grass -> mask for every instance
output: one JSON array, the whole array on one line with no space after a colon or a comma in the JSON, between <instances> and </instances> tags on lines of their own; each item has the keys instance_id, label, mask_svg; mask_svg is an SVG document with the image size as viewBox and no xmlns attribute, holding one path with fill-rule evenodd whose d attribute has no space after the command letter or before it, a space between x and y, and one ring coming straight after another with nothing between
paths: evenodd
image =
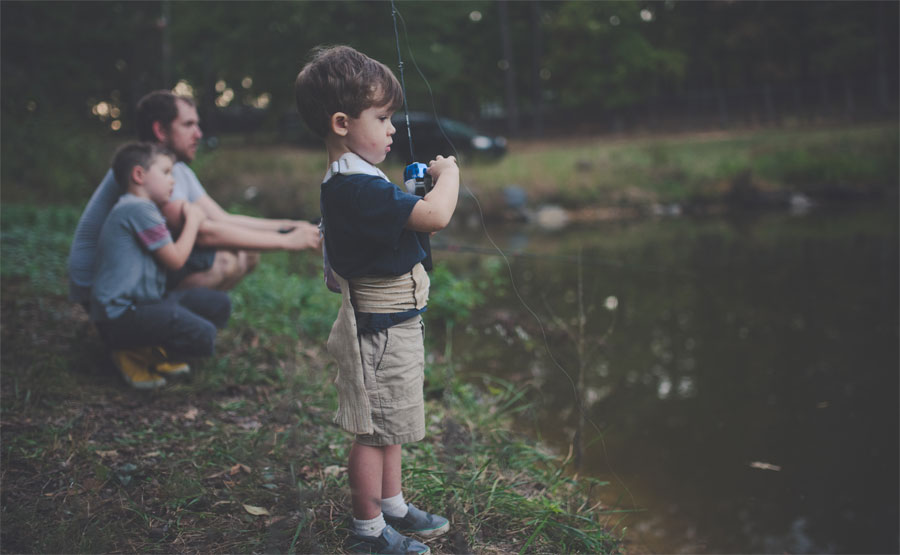
<instances>
[{"instance_id":1,"label":"grass","mask_svg":"<svg viewBox=\"0 0 900 555\"><path fill-rule=\"evenodd\" d=\"M130 390L106 361L104 349L81 308L66 301L65 259L79 209L71 206L31 206L6 203L2 207L2 317L0 363L0 511L2 552L202 552L207 553L340 552L349 503L345 468L350 438L330 422L337 399L332 384L334 366L322 347L339 301L323 287L318 257L266 254L260 267L232 293L235 311L228 328L219 334L216 357L193 364L192 376L153 393ZM604 484L568 475L566 461L512 431L511 422L528 406L516 385L491 380L479 388L452 380L446 357L433 353L427 376L428 439L405 448L406 497L424 508L444 512L452 521L452 533L430 544L435 552L616 552L621 538L611 535L610 514L590 504L590 492ZM479 303L478 288L440 268L435 274L434 319L456 318ZM430 333L440 333L441 325L435 320Z\"/></svg>"},{"instance_id":2,"label":"grass","mask_svg":"<svg viewBox=\"0 0 900 555\"><path fill-rule=\"evenodd\" d=\"M645 208L657 203L721 202L739 182L748 182L755 190L779 194L802 193L821 199L833 195L897 195L898 182L898 128L895 122L878 125L803 129L761 129L662 136L604 137L581 137L567 141L541 142L512 141L508 155L496 162L462 163L463 183L476 193L489 216L503 211L503 188L514 184L526 190L531 204L555 203L571 209L597 205ZM321 150L252 147L228 143L200 158L198 171L207 186L243 210L283 216L296 215L317 216L318 184L325 165ZM403 168L387 165L386 173L398 180Z\"/></svg>"}]
</instances>

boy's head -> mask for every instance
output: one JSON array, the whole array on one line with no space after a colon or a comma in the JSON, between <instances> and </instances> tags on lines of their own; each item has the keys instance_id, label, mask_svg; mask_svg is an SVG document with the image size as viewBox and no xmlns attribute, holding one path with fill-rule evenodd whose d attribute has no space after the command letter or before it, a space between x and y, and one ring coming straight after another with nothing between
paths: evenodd
<instances>
[{"instance_id":1,"label":"boy's head","mask_svg":"<svg viewBox=\"0 0 900 555\"><path fill-rule=\"evenodd\" d=\"M308 127L321 138L325 138L330 128L332 115L341 112L352 118L358 118L363 111L372 107L383 107L393 113L403 105L403 93L399 82L387 66L347 46L317 47L312 52L311 58L298 75L295 84L295 94L298 110Z\"/></svg>"},{"instance_id":2,"label":"boy's head","mask_svg":"<svg viewBox=\"0 0 900 555\"><path fill-rule=\"evenodd\" d=\"M199 119L195 103L191 98L176 95L168 90L158 90L147 94L137 103L137 133L140 141L160 142L169 148L181 161L188 162L193 161L202 133L199 126Z\"/></svg>"},{"instance_id":3,"label":"boy's head","mask_svg":"<svg viewBox=\"0 0 900 555\"><path fill-rule=\"evenodd\" d=\"M144 192L140 195L149 198L157 204L164 204L171 195L174 182L171 171L175 160L175 155L168 149L159 143L145 142L131 142L123 145L117 150L112 163L114 175L123 193L133 191L138 187Z\"/></svg>"}]
</instances>

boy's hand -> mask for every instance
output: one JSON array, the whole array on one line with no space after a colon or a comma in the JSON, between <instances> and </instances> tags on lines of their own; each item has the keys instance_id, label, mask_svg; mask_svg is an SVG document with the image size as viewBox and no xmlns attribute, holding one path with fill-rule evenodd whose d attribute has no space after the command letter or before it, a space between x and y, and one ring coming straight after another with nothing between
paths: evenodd
<instances>
[{"instance_id":1,"label":"boy's hand","mask_svg":"<svg viewBox=\"0 0 900 555\"><path fill-rule=\"evenodd\" d=\"M187 203L183 200L176 200L174 201L169 201L161 207L161 212L166 222L167 227L176 235L180 232L184 224L184 218L183 205Z\"/></svg>"},{"instance_id":2,"label":"boy's hand","mask_svg":"<svg viewBox=\"0 0 900 555\"><path fill-rule=\"evenodd\" d=\"M321 243L321 239L318 226L304 221L294 222L295 228L285 233L284 232L285 248L291 250L320 249Z\"/></svg>"},{"instance_id":3,"label":"boy's hand","mask_svg":"<svg viewBox=\"0 0 900 555\"><path fill-rule=\"evenodd\" d=\"M202 222L207 219L206 213L199 207L192 203L184 202L183 207L184 221L195 221L198 225Z\"/></svg>"},{"instance_id":4,"label":"boy's hand","mask_svg":"<svg viewBox=\"0 0 900 555\"><path fill-rule=\"evenodd\" d=\"M448 171L458 173L459 170L454 156L452 156L445 158L439 155L434 160L429 161L427 173L430 174L434 182L436 184L442 174Z\"/></svg>"}]
</instances>

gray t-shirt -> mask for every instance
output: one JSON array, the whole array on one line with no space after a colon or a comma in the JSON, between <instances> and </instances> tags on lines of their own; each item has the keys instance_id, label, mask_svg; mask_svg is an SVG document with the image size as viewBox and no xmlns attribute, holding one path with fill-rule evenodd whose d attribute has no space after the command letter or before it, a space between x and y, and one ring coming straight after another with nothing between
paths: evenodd
<instances>
[{"instance_id":1,"label":"gray t-shirt","mask_svg":"<svg viewBox=\"0 0 900 555\"><path fill-rule=\"evenodd\" d=\"M70 300L81 303L88 302L94 277L95 258L101 229L109 213L122 195L122 190L114 178L112 170L109 170L89 201L78 223L70 250L68 262ZM171 200L185 199L192 202L207 194L195 174L186 163L178 162L173 166L173 175L175 183Z\"/></svg>"},{"instance_id":2,"label":"gray t-shirt","mask_svg":"<svg viewBox=\"0 0 900 555\"><path fill-rule=\"evenodd\" d=\"M142 302L160 300L165 295L166 275L165 269L157 263L152 253L173 241L162 214L153 202L130 194L124 194L109 214L101 230L97 246L94 273L94 282L91 289L90 302L91 319L95 321L112 320L122 315L131 305Z\"/></svg>"}]
</instances>

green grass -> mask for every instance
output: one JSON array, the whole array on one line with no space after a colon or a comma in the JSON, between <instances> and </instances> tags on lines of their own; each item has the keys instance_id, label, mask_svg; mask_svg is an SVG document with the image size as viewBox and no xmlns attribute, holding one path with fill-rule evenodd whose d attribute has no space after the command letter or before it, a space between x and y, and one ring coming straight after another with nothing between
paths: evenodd
<instances>
[{"instance_id":1,"label":"green grass","mask_svg":"<svg viewBox=\"0 0 900 555\"><path fill-rule=\"evenodd\" d=\"M802 190L813 195L830 186L841 185L897 192L898 130L896 125L818 130L768 130L612 140L598 138L560 146L548 144L513 146L509 155L494 166L471 166L462 173L473 188L495 196L499 188L515 183L539 198L544 197L570 207L599 203L603 204L686 201L698 197L722 197L736 177L749 171L760 188L771 190Z\"/></svg>"},{"instance_id":2,"label":"green grass","mask_svg":"<svg viewBox=\"0 0 900 555\"><path fill-rule=\"evenodd\" d=\"M345 468L350 438L330 422L336 403L333 363L322 348L340 299L325 289L317 255L265 254L258 269L232 292L235 310L229 326L219 334L216 357L192 364L192 376L153 393L128 389L105 360L104 349L82 310L66 301L65 259L79 209L67 206L36 207L6 203L2 207L2 350L0 354L0 462L3 468L0 504L4 552L340 552L349 505ZM431 544L435 552L613 552L619 544L609 531L608 515L591 507L589 491L603 484L569 476L565 461L511 430L514 418L529 407L515 385L492 381L479 388L452 380L448 358L437 355L428 369L428 439L405 448L404 475L407 497L422 507L449 515L455 532ZM481 302L478 288L441 268L434 273L433 303L435 323L458 319ZM244 506L265 508L269 515L252 515ZM429 327L429 334L441 333L438 325Z\"/></svg>"},{"instance_id":3,"label":"green grass","mask_svg":"<svg viewBox=\"0 0 900 555\"><path fill-rule=\"evenodd\" d=\"M667 136L581 137L560 141L512 141L507 156L494 162L462 161L463 197L473 190L490 218L503 209L503 188L514 184L526 190L531 204L556 203L571 209L589 206L646 207L655 203L720 202L730 193L734 182L748 177L753 187L761 191L783 193L801 192L814 197L824 197L838 191L884 195L898 193L898 126L894 123L866 126L789 129L762 129L721 132L675 134ZM311 218L318 215L318 186L325 167L323 150L280 147L251 147L231 142L201 156L193 165L207 187L224 205L248 213ZM403 168L387 164L383 169L397 181Z\"/></svg>"}]
</instances>

